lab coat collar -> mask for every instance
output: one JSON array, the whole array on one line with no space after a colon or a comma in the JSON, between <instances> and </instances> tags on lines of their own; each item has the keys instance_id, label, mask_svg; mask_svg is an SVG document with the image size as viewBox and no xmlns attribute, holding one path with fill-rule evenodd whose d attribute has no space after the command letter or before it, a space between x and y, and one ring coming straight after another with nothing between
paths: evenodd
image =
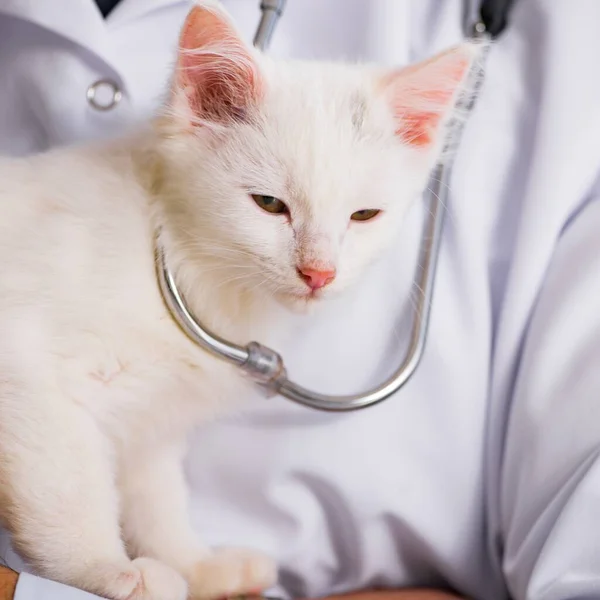
<instances>
[{"instance_id":1,"label":"lab coat collar","mask_svg":"<svg viewBox=\"0 0 600 600\"><path fill-rule=\"evenodd\" d=\"M72 0L59 10L54 2L47 0L4 0L0 4L0 12L37 25L72 41L85 48L96 51L105 45L105 24L101 14L93 0Z\"/></svg>"},{"instance_id":2,"label":"lab coat collar","mask_svg":"<svg viewBox=\"0 0 600 600\"><path fill-rule=\"evenodd\" d=\"M59 9L52 0L0 0L0 12L35 24L74 42L80 46L93 52L116 69L118 62L113 55L114 50L109 42L109 34L111 25L135 19L153 11L171 5L186 3L191 4L191 0L122 0L105 21L93 0L72 0L63 4L69 4Z\"/></svg>"},{"instance_id":3,"label":"lab coat collar","mask_svg":"<svg viewBox=\"0 0 600 600\"><path fill-rule=\"evenodd\" d=\"M122 0L113 10L108 17L107 21L110 25L118 23L118 24L138 18L143 15L167 6L171 6L179 4L189 4L191 8L192 0Z\"/></svg>"}]
</instances>

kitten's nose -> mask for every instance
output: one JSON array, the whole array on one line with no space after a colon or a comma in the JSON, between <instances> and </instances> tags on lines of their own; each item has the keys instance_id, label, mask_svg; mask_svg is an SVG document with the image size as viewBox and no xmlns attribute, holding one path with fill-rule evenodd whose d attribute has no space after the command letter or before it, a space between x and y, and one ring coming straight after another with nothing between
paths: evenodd
<instances>
[{"instance_id":1,"label":"kitten's nose","mask_svg":"<svg viewBox=\"0 0 600 600\"><path fill-rule=\"evenodd\" d=\"M315 268L301 266L298 268L298 272L301 277L311 289L315 290L320 289L331 283L335 279L336 273L335 269L331 269L323 270Z\"/></svg>"}]
</instances>

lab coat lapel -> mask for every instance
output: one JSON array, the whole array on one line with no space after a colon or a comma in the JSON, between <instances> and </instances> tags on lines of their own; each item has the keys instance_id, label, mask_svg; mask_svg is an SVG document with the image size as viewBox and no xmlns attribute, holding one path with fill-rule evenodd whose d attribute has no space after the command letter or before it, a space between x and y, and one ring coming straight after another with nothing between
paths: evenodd
<instances>
[{"instance_id":1,"label":"lab coat lapel","mask_svg":"<svg viewBox=\"0 0 600 600\"><path fill-rule=\"evenodd\" d=\"M104 59L112 63L111 57L107 55L108 47L106 40L106 26L101 14L92 0L62 0L62 8L57 8L56 2L49 0L4 0L0 4L0 13L4 13L34 24L72 41L84 48L88 49Z\"/></svg>"},{"instance_id":2,"label":"lab coat lapel","mask_svg":"<svg viewBox=\"0 0 600 600\"><path fill-rule=\"evenodd\" d=\"M169 5L188 3L192 0L122 0L105 21L93 0L61 0L62 7L57 9L57 2L50 0L1 0L0 5L0 12L37 25L75 43L93 53L119 73L119 62L114 55L114 45L110 43L110 27L115 24L131 20L150 12Z\"/></svg>"},{"instance_id":3,"label":"lab coat lapel","mask_svg":"<svg viewBox=\"0 0 600 600\"><path fill-rule=\"evenodd\" d=\"M110 25L123 23L127 21L133 20L143 15L162 8L168 6L179 4L184 4L192 5L192 0L122 0L115 8L108 17L107 22Z\"/></svg>"}]
</instances>

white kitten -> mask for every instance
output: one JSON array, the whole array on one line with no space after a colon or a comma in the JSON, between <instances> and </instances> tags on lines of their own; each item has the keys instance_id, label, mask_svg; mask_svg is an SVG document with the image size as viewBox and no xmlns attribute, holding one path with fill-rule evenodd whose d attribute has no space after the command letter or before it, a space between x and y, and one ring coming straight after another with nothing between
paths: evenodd
<instances>
[{"instance_id":1,"label":"white kitten","mask_svg":"<svg viewBox=\"0 0 600 600\"><path fill-rule=\"evenodd\" d=\"M419 197L440 147L441 131L473 55L473 47L466 44L419 65L392 73L364 66L281 62L265 57L243 43L226 15L213 2L193 8L183 29L177 67L165 111L145 131L119 141L57 151L0 165L0 513L18 549L39 574L114 599L177 600L187 596L213 598L262 590L274 582L276 570L270 559L242 550L211 552L195 537L186 517L186 491L180 463L187 432L198 421L236 408L233 399L247 396L247 381L190 343L170 318L157 287L153 248L156 233L190 307L215 331L243 345L254 338L275 346L291 322L290 311L315 306L356 279L398 231L408 204Z\"/></svg>"}]
</instances>

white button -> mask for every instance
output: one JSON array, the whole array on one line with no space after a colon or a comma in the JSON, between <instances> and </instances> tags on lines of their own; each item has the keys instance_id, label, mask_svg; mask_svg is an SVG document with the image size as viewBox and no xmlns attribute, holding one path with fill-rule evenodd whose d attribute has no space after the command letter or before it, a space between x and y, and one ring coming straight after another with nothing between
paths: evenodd
<instances>
[{"instance_id":1,"label":"white button","mask_svg":"<svg viewBox=\"0 0 600 600\"><path fill-rule=\"evenodd\" d=\"M89 86L87 93L87 99L91 106L97 110L104 111L112 110L120 101L122 97L122 93L117 84L109 79L104 79L96 82Z\"/></svg>"}]
</instances>

